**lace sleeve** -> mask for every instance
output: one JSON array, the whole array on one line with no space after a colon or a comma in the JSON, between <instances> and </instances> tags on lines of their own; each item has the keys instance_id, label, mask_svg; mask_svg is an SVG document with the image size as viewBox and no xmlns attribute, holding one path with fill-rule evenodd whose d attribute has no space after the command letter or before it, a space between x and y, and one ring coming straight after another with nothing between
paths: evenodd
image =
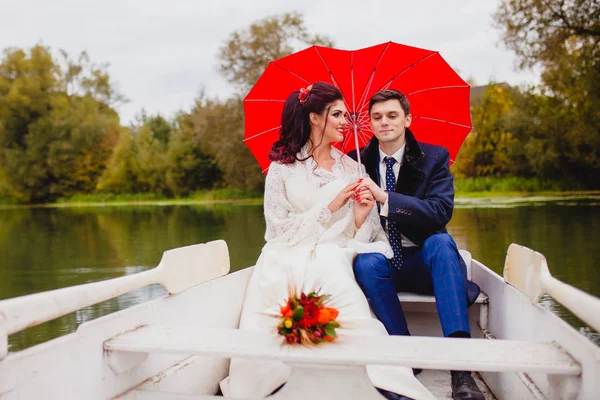
<instances>
[{"instance_id":1,"label":"lace sleeve","mask_svg":"<svg viewBox=\"0 0 600 400\"><path fill-rule=\"evenodd\" d=\"M379 213L377 212L377 208L375 205L371 210L365 221L362 225L360 229L358 229L355 235L355 240L363 242L370 242L380 240L386 237L381 225Z\"/></svg>"},{"instance_id":2,"label":"lace sleeve","mask_svg":"<svg viewBox=\"0 0 600 400\"><path fill-rule=\"evenodd\" d=\"M269 241L274 239L291 244L295 244L307 238L314 238L316 242L325 231L327 225L331 219L331 213L328 208L328 203L324 202L315 204L312 208L304 212L298 212L288 200L285 187L285 177L289 175L290 166L272 162L265 182L264 205L264 211L266 223L265 241Z\"/></svg>"}]
</instances>

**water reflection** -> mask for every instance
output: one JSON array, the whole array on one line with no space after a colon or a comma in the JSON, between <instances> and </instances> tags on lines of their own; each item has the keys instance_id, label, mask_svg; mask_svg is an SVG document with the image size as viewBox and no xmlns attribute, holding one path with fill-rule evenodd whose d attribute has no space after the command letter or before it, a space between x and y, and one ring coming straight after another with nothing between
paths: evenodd
<instances>
[{"instance_id":1,"label":"water reflection","mask_svg":"<svg viewBox=\"0 0 600 400\"><path fill-rule=\"evenodd\" d=\"M0 210L0 299L132 274L157 266L164 250L222 238L228 243L233 271L253 265L263 244L264 224L262 206L250 205L224 205L202 206L179 205L175 206L146 206ZM545 253L553 276L600 297L600 270L595 268L599 260L600 218L595 207L586 203L567 206L545 202L543 206L525 206L508 208L458 207L449 228L459 245L496 272L501 273L508 244L515 242ZM8 343L12 352L73 331L83 322L164 295L166 291L157 285L152 285L11 336ZM594 340L600 341L600 337L589 330L580 321L550 299L545 304Z\"/></svg>"}]
</instances>

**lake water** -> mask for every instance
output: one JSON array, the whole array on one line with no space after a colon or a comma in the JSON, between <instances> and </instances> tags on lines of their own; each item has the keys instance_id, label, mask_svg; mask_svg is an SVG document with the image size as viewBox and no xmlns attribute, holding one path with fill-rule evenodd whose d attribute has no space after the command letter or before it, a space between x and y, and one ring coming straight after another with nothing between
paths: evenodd
<instances>
[{"instance_id":1,"label":"lake water","mask_svg":"<svg viewBox=\"0 0 600 400\"><path fill-rule=\"evenodd\" d=\"M263 237L265 226L261 205L222 204L218 205L164 205L89 207L0 209L0 299L127 275L157 266L164 250L223 238L229 245L232 272L254 264L264 243ZM534 249L546 255L552 275L595 296L600 296L600 210L597 199L580 199L554 202L538 201L513 204L476 201L467 206L459 201L449 228L460 248L468 249L474 257L501 275L507 247L512 241ZM16 351L73 331L83 322L166 294L160 285L152 285L10 336L9 351ZM546 297L543 303L599 345L600 337L575 317Z\"/></svg>"}]
</instances>

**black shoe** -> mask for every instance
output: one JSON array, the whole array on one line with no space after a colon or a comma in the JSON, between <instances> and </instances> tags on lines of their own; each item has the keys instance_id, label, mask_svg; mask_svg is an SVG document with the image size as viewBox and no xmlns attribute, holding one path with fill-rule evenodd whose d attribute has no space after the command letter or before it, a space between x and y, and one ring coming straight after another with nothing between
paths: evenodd
<instances>
[{"instance_id":1,"label":"black shoe","mask_svg":"<svg viewBox=\"0 0 600 400\"><path fill-rule=\"evenodd\" d=\"M414 399L401 395L397 394L393 392L378 388L376 388L386 399L391 400L412 400Z\"/></svg>"},{"instance_id":2,"label":"black shoe","mask_svg":"<svg viewBox=\"0 0 600 400\"><path fill-rule=\"evenodd\" d=\"M456 400L485 400L484 396L477 386L476 382L469 371L451 371L452 398Z\"/></svg>"}]
</instances>

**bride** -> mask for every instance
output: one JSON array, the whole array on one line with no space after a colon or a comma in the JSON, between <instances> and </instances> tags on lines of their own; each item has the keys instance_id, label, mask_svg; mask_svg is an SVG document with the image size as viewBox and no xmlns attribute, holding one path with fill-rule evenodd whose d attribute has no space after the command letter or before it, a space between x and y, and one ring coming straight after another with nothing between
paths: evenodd
<instances>
[{"instance_id":1,"label":"bride","mask_svg":"<svg viewBox=\"0 0 600 400\"><path fill-rule=\"evenodd\" d=\"M365 188L359 190L359 165L330 144L344 140L347 111L340 91L330 84L318 82L313 85L292 93L287 99L283 110L279 140L273 146L269 156L271 163L265 183L264 208L266 224L265 244L248 285L240 322L240 329L260 331L273 334L273 339L282 342L284 338L277 335L279 307L285 303L292 287L307 293L315 290L331 295L329 306L338 308L339 335L388 335L384 327L371 313L367 300L354 278L352 266L353 259L358 253L379 252L391 258L393 254L381 225L372 194ZM290 368L280 362L232 359L229 377L220 383L224 396L234 398L264 398L285 383L290 373ZM431 395L413 375L411 368L397 367L367 366L367 372L372 383L390 398L399 393L417 399L432 399Z\"/></svg>"}]
</instances>

